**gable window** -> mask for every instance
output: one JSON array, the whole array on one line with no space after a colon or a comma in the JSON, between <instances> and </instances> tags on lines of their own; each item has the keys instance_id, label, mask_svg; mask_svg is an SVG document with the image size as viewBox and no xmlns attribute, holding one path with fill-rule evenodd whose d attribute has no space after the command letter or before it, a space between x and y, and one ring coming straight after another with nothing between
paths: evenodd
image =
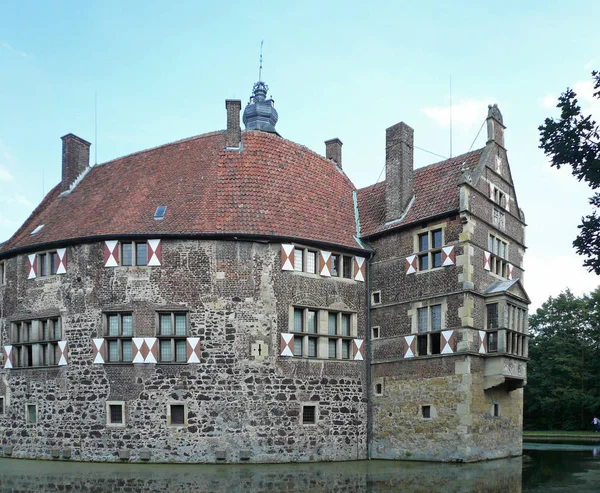
<instances>
[{"instance_id":1,"label":"gable window","mask_svg":"<svg viewBox=\"0 0 600 493\"><path fill-rule=\"evenodd\" d=\"M489 237L490 263L490 271L499 276L504 278L508 278L508 243L497 236L490 233Z\"/></svg>"},{"instance_id":2,"label":"gable window","mask_svg":"<svg viewBox=\"0 0 600 493\"><path fill-rule=\"evenodd\" d=\"M176 363L183 363L187 362L187 313L183 312L161 312L158 315L159 362Z\"/></svg>"},{"instance_id":3,"label":"gable window","mask_svg":"<svg viewBox=\"0 0 600 493\"><path fill-rule=\"evenodd\" d=\"M442 261L443 232L442 228L437 228L417 235L418 267L419 271L427 270L442 267Z\"/></svg>"},{"instance_id":4,"label":"gable window","mask_svg":"<svg viewBox=\"0 0 600 493\"><path fill-rule=\"evenodd\" d=\"M14 367L45 367L58 365L60 357L59 342L62 336L61 321L59 317L52 318L38 319L14 322L11 325L12 362Z\"/></svg>"},{"instance_id":5,"label":"gable window","mask_svg":"<svg viewBox=\"0 0 600 493\"><path fill-rule=\"evenodd\" d=\"M143 242L120 242L121 252L121 266L145 266L148 262L148 251L147 242L143 241Z\"/></svg>"},{"instance_id":6,"label":"gable window","mask_svg":"<svg viewBox=\"0 0 600 493\"><path fill-rule=\"evenodd\" d=\"M132 362L133 358L132 349L133 327L133 317L131 313L107 313L104 319L105 322L106 362Z\"/></svg>"}]
</instances>

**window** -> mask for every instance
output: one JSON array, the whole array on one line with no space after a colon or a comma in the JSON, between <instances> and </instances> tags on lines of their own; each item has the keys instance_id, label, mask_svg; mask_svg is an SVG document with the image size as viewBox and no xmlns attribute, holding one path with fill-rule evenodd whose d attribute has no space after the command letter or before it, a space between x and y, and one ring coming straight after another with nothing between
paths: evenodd
<instances>
[{"instance_id":1,"label":"window","mask_svg":"<svg viewBox=\"0 0 600 493\"><path fill-rule=\"evenodd\" d=\"M348 279L352 279L353 258L349 256L343 256L343 267L342 269L343 277Z\"/></svg>"},{"instance_id":2,"label":"window","mask_svg":"<svg viewBox=\"0 0 600 493\"><path fill-rule=\"evenodd\" d=\"M156 220L160 220L164 219L165 214L167 209L167 206L165 206L159 205L156 210L154 215L154 219Z\"/></svg>"},{"instance_id":3,"label":"window","mask_svg":"<svg viewBox=\"0 0 600 493\"><path fill-rule=\"evenodd\" d=\"M290 332L294 333L293 355L297 357L339 359L352 359L352 341L356 336L356 315L349 313L329 311L294 306L290 321Z\"/></svg>"},{"instance_id":4,"label":"window","mask_svg":"<svg viewBox=\"0 0 600 493\"><path fill-rule=\"evenodd\" d=\"M187 426L187 404L177 403L172 403L167 405L167 426Z\"/></svg>"},{"instance_id":5,"label":"window","mask_svg":"<svg viewBox=\"0 0 600 493\"><path fill-rule=\"evenodd\" d=\"M487 348L488 352L497 352L498 350L498 334L497 330L492 332L488 332L487 335Z\"/></svg>"},{"instance_id":6,"label":"window","mask_svg":"<svg viewBox=\"0 0 600 493\"><path fill-rule=\"evenodd\" d=\"M501 207L505 209L507 208L507 203L508 199L506 194L502 191L496 187L493 187L493 201Z\"/></svg>"},{"instance_id":7,"label":"window","mask_svg":"<svg viewBox=\"0 0 600 493\"><path fill-rule=\"evenodd\" d=\"M442 313L442 309L441 304L437 304L421 308L418 308L418 331L421 332L437 331L442 329L442 323L441 319Z\"/></svg>"},{"instance_id":8,"label":"window","mask_svg":"<svg viewBox=\"0 0 600 493\"><path fill-rule=\"evenodd\" d=\"M493 403L492 414L495 417L499 417L500 415L500 408L499 403Z\"/></svg>"},{"instance_id":9,"label":"window","mask_svg":"<svg viewBox=\"0 0 600 493\"><path fill-rule=\"evenodd\" d=\"M14 368L21 367L45 367L58 365L60 357L60 352L58 343L62 336L61 320L58 316L53 318L38 319L13 322L11 325L12 360Z\"/></svg>"},{"instance_id":10,"label":"window","mask_svg":"<svg viewBox=\"0 0 600 493\"><path fill-rule=\"evenodd\" d=\"M378 326L374 326L376 327L372 327L372 339L376 339L380 338L380 327Z\"/></svg>"},{"instance_id":11,"label":"window","mask_svg":"<svg viewBox=\"0 0 600 493\"><path fill-rule=\"evenodd\" d=\"M373 305L376 305L381 304L381 291L373 291L371 295L371 301Z\"/></svg>"},{"instance_id":12,"label":"window","mask_svg":"<svg viewBox=\"0 0 600 493\"><path fill-rule=\"evenodd\" d=\"M301 272L304 270L303 265L304 254L304 250L299 248L295 248L294 253L294 270L297 271Z\"/></svg>"},{"instance_id":13,"label":"window","mask_svg":"<svg viewBox=\"0 0 600 493\"><path fill-rule=\"evenodd\" d=\"M490 234L489 237L489 249L491 254L490 259L490 271L495 274L504 278L508 278L508 243L494 235Z\"/></svg>"},{"instance_id":14,"label":"window","mask_svg":"<svg viewBox=\"0 0 600 493\"><path fill-rule=\"evenodd\" d=\"M378 395L382 395L383 393L383 384L381 383L376 383L375 388L375 394Z\"/></svg>"},{"instance_id":15,"label":"window","mask_svg":"<svg viewBox=\"0 0 600 493\"><path fill-rule=\"evenodd\" d=\"M37 263L37 276L42 277L56 274L59 266L59 260L58 255L56 251L48 251L50 252L38 253L36 261Z\"/></svg>"},{"instance_id":16,"label":"window","mask_svg":"<svg viewBox=\"0 0 600 493\"><path fill-rule=\"evenodd\" d=\"M125 426L125 402L107 402L107 420L106 422L108 426Z\"/></svg>"},{"instance_id":17,"label":"window","mask_svg":"<svg viewBox=\"0 0 600 493\"><path fill-rule=\"evenodd\" d=\"M317 273L317 251L304 248L296 247L294 250L294 270L300 272L305 272L313 274Z\"/></svg>"},{"instance_id":18,"label":"window","mask_svg":"<svg viewBox=\"0 0 600 493\"><path fill-rule=\"evenodd\" d=\"M316 424L317 414L315 405L304 405L302 408L302 424Z\"/></svg>"},{"instance_id":19,"label":"window","mask_svg":"<svg viewBox=\"0 0 600 493\"><path fill-rule=\"evenodd\" d=\"M167 313L162 312L158 314L159 361L165 363L183 363L187 362L187 314L184 312L171 312Z\"/></svg>"},{"instance_id":20,"label":"window","mask_svg":"<svg viewBox=\"0 0 600 493\"><path fill-rule=\"evenodd\" d=\"M105 362L131 362L133 358L132 349L133 327L133 318L131 313L109 313L105 315L105 343L106 353Z\"/></svg>"},{"instance_id":21,"label":"window","mask_svg":"<svg viewBox=\"0 0 600 493\"><path fill-rule=\"evenodd\" d=\"M4 262L0 262L0 285L1 285L5 284L6 278L6 263Z\"/></svg>"},{"instance_id":22,"label":"window","mask_svg":"<svg viewBox=\"0 0 600 493\"><path fill-rule=\"evenodd\" d=\"M348 279L353 279L353 261L354 257L345 255L332 254L331 259L331 277L340 277Z\"/></svg>"},{"instance_id":23,"label":"window","mask_svg":"<svg viewBox=\"0 0 600 493\"><path fill-rule=\"evenodd\" d=\"M486 325L487 329L496 329L499 327L498 320L499 322L498 315L498 303L487 304L486 310L487 308L487 320Z\"/></svg>"},{"instance_id":24,"label":"window","mask_svg":"<svg viewBox=\"0 0 600 493\"><path fill-rule=\"evenodd\" d=\"M441 335L440 331L443 329L444 323L442 319L443 313L442 307L445 303L437 303L425 306L418 306L423 303L418 303L416 307L412 309L413 321L412 331L417 333L417 355L421 356L437 354L441 354Z\"/></svg>"},{"instance_id":25,"label":"window","mask_svg":"<svg viewBox=\"0 0 600 493\"><path fill-rule=\"evenodd\" d=\"M5 404L4 397L2 396L0 396L0 416L3 416L5 413Z\"/></svg>"},{"instance_id":26,"label":"window","mask_svg":"<svg viewBox=\"0 0 600 493\"><path fill-rule=\"evenodd\" d=\"M422 417L428 419L432 418L431 417L431 406L429 405L426 405L422 406Z\"/></svg>"},{"instance_id":27,"label":"window","mask_svg":"<svg viewBox=\"0 0 600 493\"><path fill-rule=\"evenodd\" d=\"M334 254L332 254L331 257L331 276L336 277L340 276L341 266L341 260L340 255Z\"/></svg>"},{"instance_id":28,"label":"window","mask_svg":"<svg viewBox=\"0 0 600 493\"><path fill-rule=\"evenodd\" d=\"M419 271L442 267L442 251L441 249L443 245L443 230L438 228L417 235L418 265Z\"/></svg>"},{"instance_id":29,"label":"window","mask_svg":"<svg viewBox=\"0 0 600 493\"><path fill-rule=\"evenodd\" d=\"M37 423L37 405L33 404L26 404L26 422L29 424L33 424Z\"/></svg>"},{"instance_id":30,"label":"window","mask_svg":"<svg viewBox=\"0 0 600 493\"><path fill-rule=\"evenodd\" d=\"M148 262L148 249L147 242L143 241L143 242L120 242L121 254L121 266L145 266Z\"/></svg>"},{"instance_id":31,"label":"window","mask_svg":"<svg viewBox=\"0 0 600 493\"><path fill-rule=\"evenodd\" d=\"M508 311L508 329L523 333L525 332L525 322L527 318L527 310L512 304L508 303L507 305Z\"/></svg>"}]
</instances>

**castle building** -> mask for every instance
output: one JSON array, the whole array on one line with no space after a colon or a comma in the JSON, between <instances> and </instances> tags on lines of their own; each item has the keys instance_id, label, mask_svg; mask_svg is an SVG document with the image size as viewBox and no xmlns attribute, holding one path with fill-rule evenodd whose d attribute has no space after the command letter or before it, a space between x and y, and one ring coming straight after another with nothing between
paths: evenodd
<instances>
[{"instance_id":1,"label":"castle building","mask_svg":"<svg viewBox=\"0 0 600 493\"><path fill-rule=\"evenodd\" d=\"M522 286L525 218L518 205L505 148L503 117L496 106L489 106L486 147L421 169L413 170L413 130L403 122L386 130L386 180L358 190L342 169L342 141L326 140L325 157L280 136L276 129L278 116L265 83L259 80L243 113L244 132L240 127L241 100L226 100L227 129L186 139L89 167L90 143L72 134L63 136L62 178L12 237L0 247L0 334L3 353L0 374L0 452L11 457L100 461L197 462L255 462L337 461L373 458L444 461L474 461L522 454L522 387L526 384L528 297Z\"/></svg>"}]
</instances>

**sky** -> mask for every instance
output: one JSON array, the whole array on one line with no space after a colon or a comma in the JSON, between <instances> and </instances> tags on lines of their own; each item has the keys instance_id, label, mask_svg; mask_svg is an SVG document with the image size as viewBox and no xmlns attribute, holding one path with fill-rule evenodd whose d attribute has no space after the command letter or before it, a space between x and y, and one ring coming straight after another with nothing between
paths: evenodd
<instances>
[{"instance_id":1,"label":"sky","mask_svg":"<svg viewBox=\"0 0 600 493\"><path fill-rule=\"evenodd\" d=\"M519 205L524 210L528 227L524 282L532 302L530 312L568 287L578 296L600 286L599 277L586 271L572 246L582 216L591 213L590 190L571 175L569 169L553 169L539 147L538 126L549 116L557 116L556 99L569 86L577 91L582 108L600 121L600 101L592 99L591 70L600 68L600 1L581 1L428 2L396 1L211 2L205 1L23 1L3 0L0 10L0 242L8 239L61 177L61 136L71 132L93 143L90 161L99 163L155 146L226 127L225 99L241 99L244 106L258 77L260 44L263 39L263 75L279 114L278 131L284 137L324 155L324 141L338 136L343 142L343 169L358 188L385 179L385 129L402 120L415 129L415 149L416 168L486 145L485 127L477 137L490 103L497 103L504 116L506 144Z\"/></svg>"}]
</instances>

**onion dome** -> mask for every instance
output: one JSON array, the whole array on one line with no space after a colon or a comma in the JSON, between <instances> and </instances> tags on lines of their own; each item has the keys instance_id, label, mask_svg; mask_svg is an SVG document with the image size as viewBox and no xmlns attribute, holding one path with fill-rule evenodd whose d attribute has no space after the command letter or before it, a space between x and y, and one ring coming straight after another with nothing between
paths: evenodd
<instances>
[{"instance_id":1,"label":"onion dome","mask_svg":"<svg viewBox=\"0 0 600 493\"><path fill-rule=\"evenodd\" d=\"M266 98L268 87L264 82L259 81L253 85L253 93L243 113L243 120L246 130L258 130L273 133L279 135L275 129L275 126L278 120L278 114L274 106L274 101Z\"/></svg>"}]
</instances>

